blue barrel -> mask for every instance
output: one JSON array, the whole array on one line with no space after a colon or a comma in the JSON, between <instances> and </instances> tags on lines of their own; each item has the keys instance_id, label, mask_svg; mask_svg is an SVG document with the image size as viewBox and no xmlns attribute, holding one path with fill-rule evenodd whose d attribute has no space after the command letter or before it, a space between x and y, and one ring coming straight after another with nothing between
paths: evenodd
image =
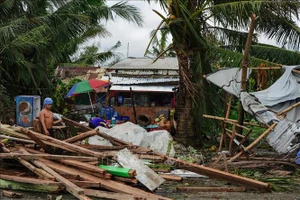
<instances>
[{"instance_id":1,"label":"blue barrel","mask_svg":"<svg viewBox=\"0 0 300 200\"><path fill-rule=\"evenodd\" d=\"M113 112L112 114L111 110L112 112L111 107L107 106L106 109L106 120L111 120L112 116Z\"/></svg>"},{"instance_id":2,"label":"blue barrel","mask_svg":"<svg viewBox=\"0 0 300 200\"><path fill-rule=\"evenodd\" d=\"M101 117L105 116L105 110L106 110L104 106L101 106L100 109L99 113Z\"/></svg>"}]
</instances>

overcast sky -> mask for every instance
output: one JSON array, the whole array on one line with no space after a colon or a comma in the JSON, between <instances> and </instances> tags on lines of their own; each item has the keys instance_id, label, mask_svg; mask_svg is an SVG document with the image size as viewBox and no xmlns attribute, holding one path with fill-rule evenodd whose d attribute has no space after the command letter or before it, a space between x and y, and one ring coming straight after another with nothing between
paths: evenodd
<instances>
[{"instance_id":1,"label":"overcast sky","mask_svg":"<svg viewBox=\"0 0 300 200\"><path fill-rule=\"evenodd\" d=\"M143 26L141 27L132 23L127 22L118 17L115 21L108 21L106 29L112 34L111 37L103 38L100 41L101 51L109 48L119 41L123 44L118 50L125 58L127 55L127 45L129 42L129 56L136 57L143 57L146 48L150 40L149 35L151 31L157 27L161 20L159 16L152 11L152 9L158 10L159 12L163 12L160 7L160 6L154 3L148 4L147 2L139 0L130 0L129 3L139 8L144 20ZM113 5L119 1L108 0L107 3L109 5ZM94 42L96 45L99 39Z\"/></svg>"},{"instance_id":2,"label":"overcast sky","mask_svg":"<svg viewBox=\"0 0 300 200\"><path fill-rule=\"evenodd\" d=\"M143 57L146 48L150 40L149 35L151 31L157 27L161 20L161 18L151 10L154 9L162 13L163 11L158 4L153 3L149 4L143 0L129 0L128 2L133 5L139 8L143 17L144 21L142 28L136 25L125 21L118 17L115 21L109 21L106 27L108 31L112 34L111 37L103 38L100 39L98 38L87 43L89 45L93 44L100 47L101 51L108 49L119 41L123 44L117 51L121 53L125 58L127 55L127 45L129 42L129 56L134 57ZM266 39L263 36L259 37L260 42L267 43L271 43L275 46L275 43ZM111 0L107 0L107 5L112 5L120 1Z\"/></svg>"}]
</instances>

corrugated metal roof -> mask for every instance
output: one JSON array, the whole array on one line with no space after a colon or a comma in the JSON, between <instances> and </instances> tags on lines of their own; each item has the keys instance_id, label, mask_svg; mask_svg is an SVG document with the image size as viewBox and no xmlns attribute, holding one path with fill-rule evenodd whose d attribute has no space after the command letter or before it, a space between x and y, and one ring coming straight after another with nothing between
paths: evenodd
<instances>
[{"instance_id":1,"label":"corrugated metal roof","mask_svg":"<svg viewBox=\"0 0 300 200\"><path fill-rule=\"evenodd\" d=\"M121 61L117 63L108 69L131 69L146 70L144 69L151 70L177 70L179 69L178 65L178 61L176 57L169 57L167 58L162 58L153 63L153 60L149 58L128 58Z\"/></svg>"},{"instance_id":2,"label":"corrugated metal roof","mask_svg":"<svg viewBox=\"0 0 300 200\"><path fill-rule=\"evenodd\" d=\"M179 82L179 78L144 78L126 77L111 77L111 79L110 81L115 85L135 85L140 84L157 83L166 83L170 82L174 83L175 82Z\"/></svg>"},{"instance_id":3,"label":"corrugated metal roof","mask_svg":"<svg viewBox=\"0 0 300 200\"><path fill-rule=\"evenodd\" d=\"M132 91L141 92L175 92L172 89L176 86L144 86L128 85L126 86L114 85L109 89L112 91L130 91L130 86L132 89Z\"/></svg>"}]
</instances>

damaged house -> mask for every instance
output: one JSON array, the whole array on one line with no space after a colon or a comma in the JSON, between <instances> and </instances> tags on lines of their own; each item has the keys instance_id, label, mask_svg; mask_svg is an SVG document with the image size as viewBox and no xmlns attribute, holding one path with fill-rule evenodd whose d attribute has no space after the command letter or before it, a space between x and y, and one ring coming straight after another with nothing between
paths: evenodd
<instances>
[{"instance_id":1,"label":"damaged house","mask_svg":"<svg viewBox=\"0 0 300 200\"><path fill-rule=\"evenodd\" d=\"M179 70L177 58L169 57L167 58L162 58L153 63L153 60L149 58L128 58L123 60L109 68L111 86L110 91L111 104L119 114L129 116L132 122L134 119L134 115L132 107L134 101L136 114L148 114L152 119L156 118L160 111L164 111L168 113L171 103L175 96L174 88L177 87L179 80Z\"/></svg>"}]
</instances>

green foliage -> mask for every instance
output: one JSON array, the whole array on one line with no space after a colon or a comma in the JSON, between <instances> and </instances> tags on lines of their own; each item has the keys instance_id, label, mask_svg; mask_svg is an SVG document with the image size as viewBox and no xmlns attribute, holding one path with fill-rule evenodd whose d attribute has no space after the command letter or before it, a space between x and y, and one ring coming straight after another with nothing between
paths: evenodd
<instances>
[{"instance_id":1,"label":"green foliage","mask_svg":"<svg viewBox=\"0 0 300 200\"><path fill-rule=\"evenodd\" d=\"M54 87L52 77L54 69L58 63L64 63L71 62L71 57L78 49L79 45L87 40L96 36L102 37L110 35L104 25L107 20L114 20L118 17L137 24L141 26L142 20L141 15L138 9L130 5L126 2L120 2L108 7L104 0L22 0L17 1L13 0L7 0L5 1L0 1L0 65L0 80L7 90L10 96L14 96L20 94L49 94Z\"/></svg>"},{"instance_id":2,"label":"green foliage","mask_svg":"<svg viewBox=\"0 0 300 200\"><path fill-rule=\"evenodd\" d=\"M103 52L99 52L99 48L97 46L93 46L95 45L85 47L83 52L82 52L77 59L76 57L73 63L74 63L85 66L88 65L105 65L105 61L106 62L112 59L113 59L112 63L114 63L119 60L121 59L121 58L120 54L116 53L115 50L116 50L121 46L121 42L118 41L115 45ZM106 64L109 66L110 66L110 64Z\"/></svg>"}]
</instances>

